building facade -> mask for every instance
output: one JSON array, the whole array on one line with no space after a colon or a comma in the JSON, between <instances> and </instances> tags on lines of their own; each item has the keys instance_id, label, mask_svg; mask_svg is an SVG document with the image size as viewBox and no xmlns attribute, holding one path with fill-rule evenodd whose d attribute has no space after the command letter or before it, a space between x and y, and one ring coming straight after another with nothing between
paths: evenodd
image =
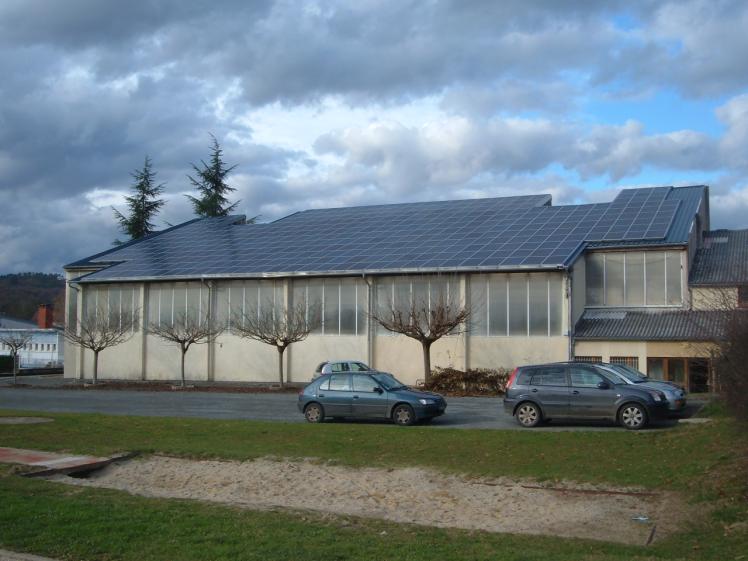
<instances>
[{"instance_id":1,"label":"building facade","mask_svg":"<svg viewBox=\"0 0 748 561\"><path fill-rule=\"evenodd\" d=\"M690 281L709 234L708 187L694 186L624 190L611 203L553 206L549 195L315 210L298 213L269 224L246 224L241 216L195 220L66 266L68 325L93 314L106 314L110 321L135 318L132 336L126 343L103 351L99 358L99 377L138 380L173 380L179 377L179 349L151 335L149 327L188 316L220 323L227 330L212 342L189 349L185 374L189 380L271 382L277 380L277 353L270 345L239 338L230 330L245 314L272 309L276 314L301 306L309 316L318 315L320 321L309 337L286 350L285 366L289 382L308 382L317 363L334 358L358 359L399 376L405 383L416 383L424 376L419 342L384 331L371 317L417 305L432 307L443 301L471 310L467 332L442 338L432 346L432 365L459 368L510 368L523 364L575 359L625 362L655 377L679 381L696 389L709 384L708 346L692 327L699 288ZM92 355L77 347L66 346L65 377L91 376Z\"/></svg>"},{"instance_id":2,"label":"building facade","mask_svg":"<svg viewBox=\"0 0 748 561\"><path fill-rule=\"evenodd\" d=\"M0 339L5 334L21 334L28 335L32 338L18 353L19 368L59 368L63 366L64 346L64 339L61 331L53 326L51 308L43 304L37 314L37 322L7 318L0 316ZM0 355L9 356L11 352L10 348L4 343L0 342Z\"/></svg>"}]
</instances>

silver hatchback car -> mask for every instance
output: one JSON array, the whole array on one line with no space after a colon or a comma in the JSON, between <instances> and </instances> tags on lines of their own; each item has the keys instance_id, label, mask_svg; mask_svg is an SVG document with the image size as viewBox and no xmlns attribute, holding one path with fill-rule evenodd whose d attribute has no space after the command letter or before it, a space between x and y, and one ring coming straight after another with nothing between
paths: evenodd
<instances>
[{"instance_id":1,"label":"silver hatchback car","mask_svg":"<svg viewBox=\"0 0 748 561\"><path fill-rule=\"evenodd\" d=\"M346 372L364 372L373 371L370 367L361 361L353 360L339 360L335 361L326 361L319 364L312 376L312 380L314 380L320 376L326 374Z\"/></svg>"}]
</instances>

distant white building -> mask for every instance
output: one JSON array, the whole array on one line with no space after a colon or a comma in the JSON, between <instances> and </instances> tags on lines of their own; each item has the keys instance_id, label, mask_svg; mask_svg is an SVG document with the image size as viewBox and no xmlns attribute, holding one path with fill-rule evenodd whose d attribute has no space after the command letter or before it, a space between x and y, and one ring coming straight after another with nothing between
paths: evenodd
<instances>
[{"instance_id":1,"label":"distant white building","mask_svg":"<svg viewBox=\"0 0 748 561\"><path fill-rule=\"evenodd\" d=\"M52 312L51 307L44 305L39 308L37 315L37 322L16 319L0 316L0 336L9 332L13 333L17 332L30 333L32 339L19 353L20 368L34 368L63 367L64 340L62 331L52 326ZM6 344L0 342L0 355L8 356L11 354L10 349Z\"/></svg>"}]
</instances>

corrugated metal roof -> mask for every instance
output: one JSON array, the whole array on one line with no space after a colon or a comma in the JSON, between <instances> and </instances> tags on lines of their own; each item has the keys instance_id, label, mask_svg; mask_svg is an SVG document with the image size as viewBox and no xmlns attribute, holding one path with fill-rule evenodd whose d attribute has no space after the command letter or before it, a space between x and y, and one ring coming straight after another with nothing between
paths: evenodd
<instances>
[{"instance_id":1,"label":"corrugated metal roof","mask_svg":"<svg viewBox=\"0 0 748 561\"><path fill-rule=\"evenodd\" d=\"M687 230L707 188L697 187L658 187L622 190L611 203L551 206L551 195L539 195L309 210L266 224L244 225L242 216L195 220L67 265L70 270L98 267L98 271L81 278L81 282L211 278L239 278L306 275L315 276L439 272L540 270L568 268L589 243L603 239L605 244L687 243Z\"/></svg>"},{"instance_id":2,"label":"corrugated metal roof","mask_svg":"<svg viewBox=\"0 0 748 561\"><path fill-rule=\"evenodd\" d=\"M704 239L704 243L697 253L690 274L690 285L695 286L732 286L748 284L748 230L717 230L708 232Z\"/></svg>"},{"instance_id":3,"label":"corrugated metal roof","mask_svg":"<svg viewBox=\"0 0 748 561\"><path fill-rule=\"evenodd\" d=\"M615 340L638 341L704 341L713 339L721 333L725 315L718 311L666 310L587 310L577 323L574 333L577 340Z\"/></svg>"}]
</instances>

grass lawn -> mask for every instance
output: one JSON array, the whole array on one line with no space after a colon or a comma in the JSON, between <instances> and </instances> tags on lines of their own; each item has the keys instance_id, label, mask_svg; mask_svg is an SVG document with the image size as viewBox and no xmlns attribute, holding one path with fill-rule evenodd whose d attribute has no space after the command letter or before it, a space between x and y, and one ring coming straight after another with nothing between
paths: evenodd
<instances>
[{"instance_id":1,"label":"grass lawn","mask_svg":"<svg viewBox=\"0 0 748 561\"><path fill-rule=\"evenodd\" d=\"M746 436L728 419L716 417L712 423L651 432L557 432L432 429L428 427L403 428L385 425L340 424L312 425L212 420L128 417L81 414L43 414L56 422L37 425L0 425L0 445L103 455L134 450L200 458L246 459L264 456L315 457L353 466L418 466L473 475L531 477L544 480L564 479L677 490L713 509L706 520L648 549L574 540L424 528L376 521L287 512L255 512L185 501L147 499L109 490L76 488L10 476L12 467L0 471L0 544L6 548L72 559L430 559L587 559L591 560L648 559L748 559L748 529L735 524L748 519L746 499ZM14 415L18 412L0 411L0 415Z\"/></svg>"}]
</instances>

